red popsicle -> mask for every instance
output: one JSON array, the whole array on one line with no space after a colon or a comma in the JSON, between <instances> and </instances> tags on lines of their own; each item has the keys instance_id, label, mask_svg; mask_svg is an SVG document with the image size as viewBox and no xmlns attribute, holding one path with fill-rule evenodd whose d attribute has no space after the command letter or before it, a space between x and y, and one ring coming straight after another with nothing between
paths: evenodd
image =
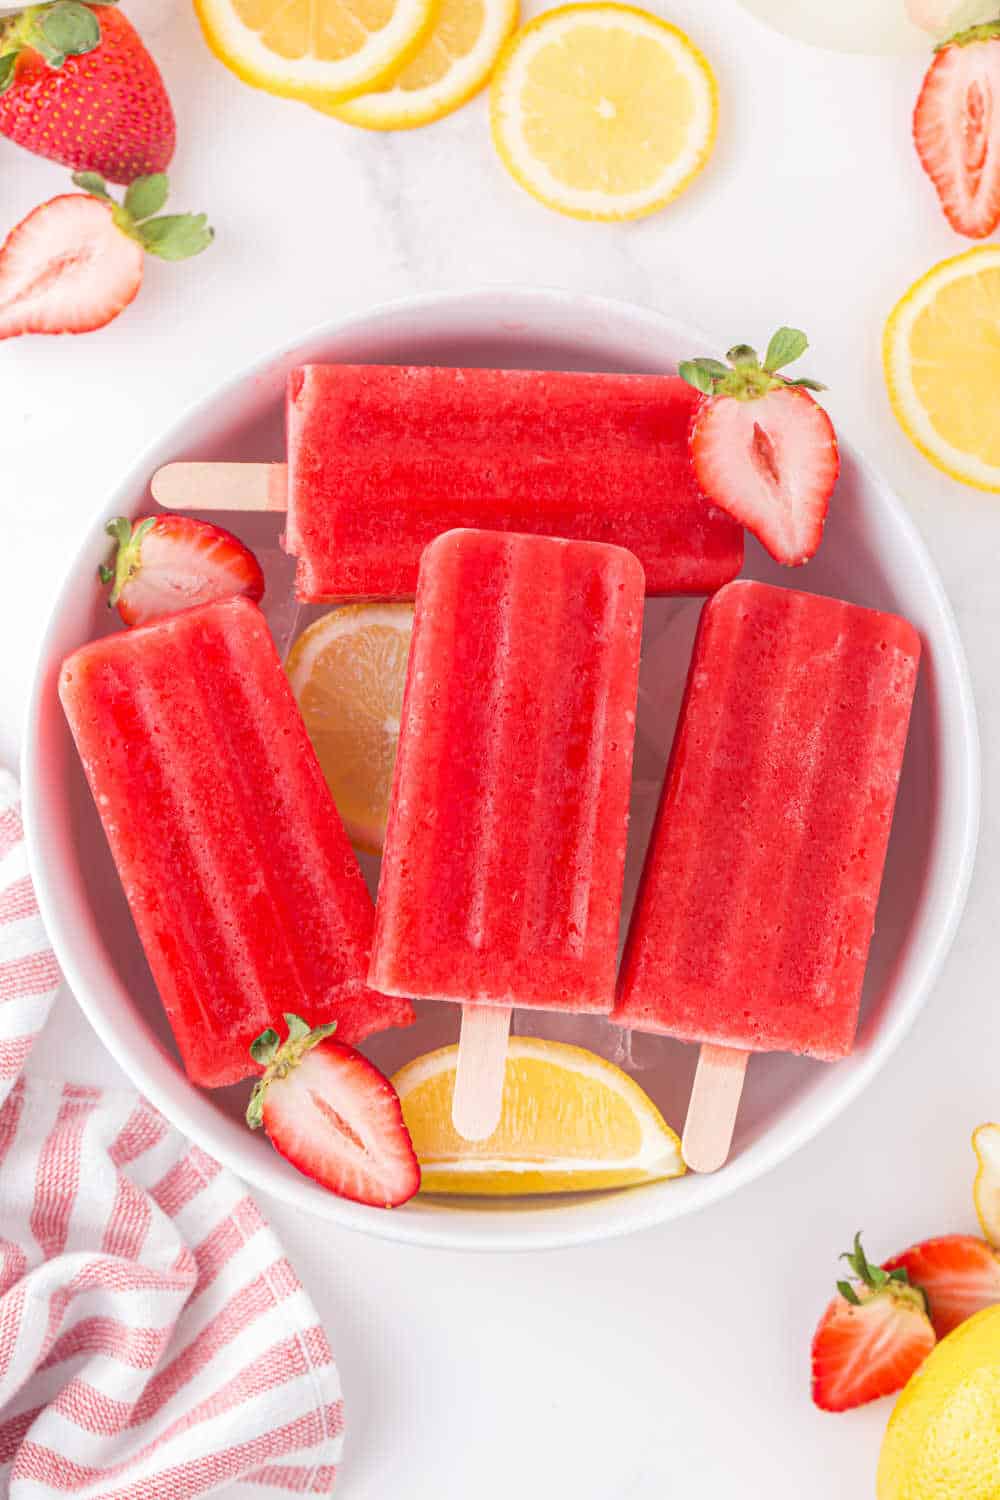
<instances>
[{"instance_id":1,"label":"red popsicle","mask_svg":"<svg viewBox=\"0 0 1000 1500\"><path fill-rule=\"evenodd\" d=\"M373 920L372 903L309 740L262 613L249 600L233 597L95 641L69 656L61 670L59 691L141 939L188 1074L198 1084L216 1088L252 1074L249 1042L289 1011L315 1024L338 1020L337 1040L356 1043L374 1031L413 1020L409 1002L377 995L366 984Z\"/></svg>"},{"instance_id":2,"label":"red popsicle","mask_svg":"<svg viewBox=\"0 0 1000 1500\"><path fill-rule=\"evenodd\" d=\"M700 395L677 377L428 367L312 365L293 371L289 380L287 431L289 465L285 546L298 559L297 592L302 600L413 597L421 552L436 536L453 528L479 528L598 541L629 548L640 559L650 594L708 594L738 574L743 562L743 529L702 497L688 458L688 427Z\"/></svg>"},{"instance_id":3,"label":"red popsicle","mask_svg":"<svg viewBox=\"0 0 1000 1500\"><path fill-rule=\"evenodd\" d=\"M663 793L624 954L615 1018L620 1024L741 1052L782 1050L834 1061L851 1051L919 664L920 640L906 620L838 601L752 582L736 582L719 591L704 607Z\"/></svg>"}]
</instances>

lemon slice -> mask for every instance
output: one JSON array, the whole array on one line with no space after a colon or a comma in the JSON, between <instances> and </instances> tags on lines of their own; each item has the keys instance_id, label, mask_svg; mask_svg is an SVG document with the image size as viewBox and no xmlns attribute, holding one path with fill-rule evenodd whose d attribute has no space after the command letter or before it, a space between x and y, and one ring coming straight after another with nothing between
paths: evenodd
<instances>
[{"instance_id":1,"label":"lemon slice","mask_svg":"<svg viewBox=\"0 0 1000 1500\"><path fill-rule=\"evenodd\" d=\"M1000 490L1000 328L1000 245L985 245L938 264L908 291L890 315L884 337L884 362L890 400L903 430L930 461L954 478L983 489Z\"/></svg>"},{"instance_id":2,"label":"lemon slice","mask_svg":"<svg viewBox=\"0 0 1000 1500\"><path fill-rule=\"evenodd\" d=\"M467 1142L453 1129L451 1108L458 1048L454 1045L422 1056L403 1067L393 1080L422 1170L422 1191L432 1193L501 1196L560 1193L613 1188L678 1176L685 1172L679 1139L638 1084L614 1065L582 1048L538 1038L512 1038L509 1043L500 1121L493 1134L481 1142Z\"/></svg>"},{"instance_id":3,"label":"lemon slice","mask_svg":"<svg viewBox=\"0 0 1000 1500\"><path fill-rule=\"evenodd\" d=\"M350 839L356 848L375 853L381 852L397 748L401 708L414 611L410 604L364 603L336 609L314 622L298 639L290 652L286 670L310 737Z\"/></svg>"},{"instance_id":4,"label":"lemon slice","mask_svg":"<svg viewBox=\"0 0 1000 1500\"><path fill-rule=\"evenodd\" d=\"M348 123L376 130L407 129L430 123L457 109L482 88L492 71L501 47L516 24L518 12L517 0L441 0L432 29L414 58L379 91L363 94L341 105L325 107L327 112Z\"/></svg>"},{"instance_id":5,"label":"lemon slice","mask_svg":"<svg viewBox=\"0 0 1000 1500\"><path fill-rule=\"evenodd\" d=\"M580 4L549 11L520 30L502 53L491 88L491 121L494 143L505 166L522 186L548 206L574 217L602 220L633 219L652 213L680 194L707 163L717 129L717 91L714 76L704 56L679 29L642 10L619 4Z\"/></svg>"},{"instance_id":6,"label":"lemon slice","mask_svg":"<svg viewBox=\"0 0 1000 1500\"><path fill-rule=\"evenodd\" d=\"M247 82L273 93L322 104L341 101L372 88L400 69L419 48L432 22L434 0L193 0L208 45L225 65Z\"/></svg>"},{"instance_id":7,"label":"lemon slice","mask_svg":"<svg viewBox=\"0 0 1000 1500\"><path fill-rule=\"evenodd\" d=\"M984 1235L993 1246L1000 1249L1000 1124L988 1123L978 1127L972 1136L972 1144L979 1164L973 1190L975 1206Z\"/></svg>"}]
</instances>

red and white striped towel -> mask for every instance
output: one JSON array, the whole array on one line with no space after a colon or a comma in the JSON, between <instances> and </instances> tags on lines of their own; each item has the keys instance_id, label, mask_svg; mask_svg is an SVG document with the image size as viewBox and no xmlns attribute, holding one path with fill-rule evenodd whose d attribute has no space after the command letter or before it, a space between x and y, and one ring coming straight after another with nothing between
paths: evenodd
<instances>
[{"instance_id":1,"label":"red and white striped towel","mask_svg":"<svg viewBox=\"0 0 1000 1500\"><path fill-rule=\"evenodd\" d=\"M342 1404L338 1374L314 1308L268 1226L241 1183L178 1133L139 1095L46 1081L21 1073L35 1038L45 1024L60 977L40 923L26 862L15 782L0 771L0 1494L18 1500L73 1496L80 1500L184 1500L214 1493L241 1500L331 1493L342 1448Z\"/></svg>"}]
</instances>

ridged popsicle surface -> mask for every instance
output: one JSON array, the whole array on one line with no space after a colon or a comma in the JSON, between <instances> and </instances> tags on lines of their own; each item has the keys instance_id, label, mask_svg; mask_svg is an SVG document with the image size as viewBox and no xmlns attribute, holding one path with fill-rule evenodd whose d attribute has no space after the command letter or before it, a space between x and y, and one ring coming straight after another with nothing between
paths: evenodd
<instances>
[{"instance_id":1,"label":"ridged popsicle surface","mask_svg":"<svg viewBox=\"0 0 1000 1500\"><path fill-rule=\"evenodd\" d=\"M912 625L898 617L830 599L752 582L734 582L704 606L667 775L624 953L615 1019L627 1026L749 1050L780 1050L836 1060L851 1051L918 672L920 644Z\"/></svg>"},{"instance_id":2,"label":"ridged popsicle surface","mask_svg":"<svg viewBox=\"0 0 1000 1500\"><path fill-rule=\"evenodd\" d=\"M289 477L286 549L298 559L297 590L302 600L413 597L421 551L435 536L455 527L472 527L600 541L625 547L639 556L649 594L708 594L738 574L743 562L743 529L702 497L688 458L688 428L699 394L678 377L424 367L312 365L291 372L287 411Z\"/></svg>"},{"instance_id":3,"label":"ridged popsicle surface","mask_svg":"<svg viewBox=\"0 0 1000 1500\"><path fill-rule=\"evenodd\" d=\"M465 530L449 533L428 547L421 569L398 755L381 876L370 983L389 992L469 1002L607 1012L612 1004L627 829L643 604L642 568L629 552L599 544Z\"/></svg>"},{"instance_id":4,"label":"ridged popsicle surface","mask_svg":"<svg viewBox=\"0 0 1000 1500\"><path fill-rule=\"evenodd\" d=\"M339 1040L356 1042L375 1031L413 1019L409 1003L370 992L366 982L373 922L372 902L309 740L262 613L246 599L232 598L95 641L72 654L63 665L58 688L145 952L190 1078L209 1088L234 1082L257 1071L247 1052L253 1038L290 1011L315 1024L337 1019Z\"/></svg>"}]
</instances>

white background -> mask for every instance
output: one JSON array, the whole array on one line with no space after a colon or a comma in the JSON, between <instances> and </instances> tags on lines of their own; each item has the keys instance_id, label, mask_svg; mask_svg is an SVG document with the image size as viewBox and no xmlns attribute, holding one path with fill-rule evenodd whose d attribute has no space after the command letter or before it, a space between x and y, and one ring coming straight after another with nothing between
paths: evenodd
<instances>
[{"instance_id":1,"label":"white background","mask_svg":"<svg viewBox=\"0 0 1000 1500\"><path fill-rule=\"evenodd\" d=\"M947 229L912 153L908 123L922 60L846 58L804 49L763 29L730 0L657 0L656 9L688 30L710 57L721 84L721 136L711 167L685 199L650 221L619 228L562 220L517 190L492 158L483 99L422 133L373 137L242 86L209 56L186 0L129 0L164 70L180 120L173 207L209 209L219 237L206 256L185 265L150 264L138 302L108 330L76 340L25 339L0 345L0 496L3 554L0 618L0 761L15 762L35 644L57 583L91 514L143 445L225 376L316 323L407 293L516 282L562 286L646 302L704 327L714 344L765 340L780 321L804 326L813 340L808 372L828 380L834 419L891 477L925 535L954 601L975 678L987 772L982 843L970 904L953 954L927 1010L892 1063L850 1114L768 1178L701 1216L603 1248L521 1257L463 1257L364 1240L264 1202L325 1319L348 1393L349 1439L339 1492L348 1500L494 1500L572 1495L577 1500L694 1500L731 1495L827 1500L870 1496L888 1403L837 1419L814 1413L808 1397L808 1340L835 1279L835 1257L859 1226L879 1258L929 1233L972 1228L970 1131L979 1120L1000 1117L1000 1058L995 883L1000 851L991 767L1000 718L993 673L1000 614L996 573L1000 540L997 498L960 488L927 466L898 433L885 398L878 359L882 324L896 297L934 262L965 247ZM46 1071L111 1083L117 1071L67 997L44 1042ZM66 174L0 141L0 229L66 186Z\"/></svg>"}]
</instances>

